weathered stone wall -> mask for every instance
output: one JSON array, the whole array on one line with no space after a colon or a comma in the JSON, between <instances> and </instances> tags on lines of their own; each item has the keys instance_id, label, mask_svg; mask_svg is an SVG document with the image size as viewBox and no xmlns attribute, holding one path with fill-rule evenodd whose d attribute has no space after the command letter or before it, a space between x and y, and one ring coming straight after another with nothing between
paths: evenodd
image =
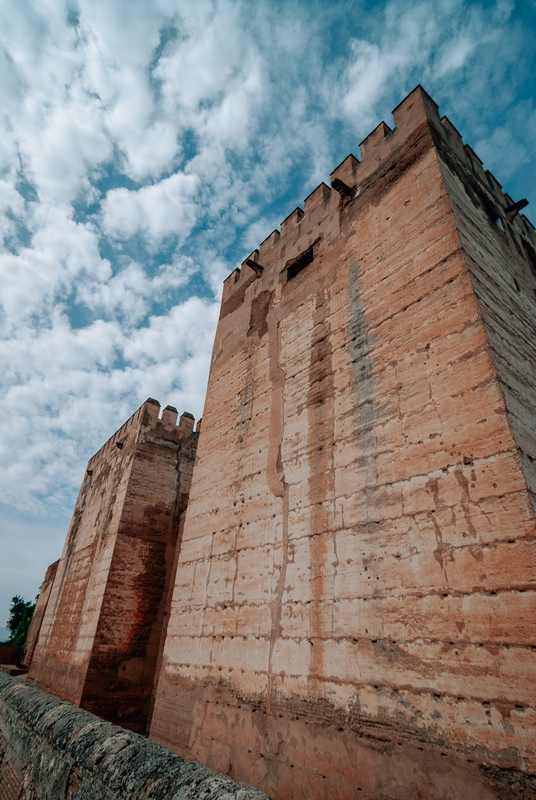
<instances>
[{"instance_id":1,"label":"weathered stone wall","mask_svg":"<svg viewBox=\"0 0 536 800\"><path fill-rule=\"evenodd\" d=\"M0 672L0 800L68 800L75 797L81 800L231 800L269 800L261 792L220 775L194 762L187 762L160 745L132 732L121 729L36 688L17 681Z\"/></svg>"},{"instance_id":2,"label":"weathered stone wall","mask_svg":"<svg viewBox=\"0 0 536 800\"><path fill-rule=\"evenodd\" d=\"M22 661L23 665L29 666L32 660L33 654L35 649L50 596L59 561L58 560L48 567L41 587L38 599L31 621L25 645Z\"/></svg>"},{"instance_id":3,"label":"weathered stone wall","mask_svg":"<svg viewBox=\"0 0 536 800\"><path fill-rule=\"evenodd\" d=\"M126 493L137 436L145 410L144 405L126 422L89 462L79 494L43 621L28 676L46 689L77 704L81 699L88 664L94 641L121 514L121 505Z\"/></svg>"},{"instance_id":4,"label":"weathered stone wall","mask_svg":"<svg viewBox=\"0 0 536 800\"><path fill-rule=\"evenodd\" d=\"M435 104L418 88L395 111L394 132L383 123L361 144L361 163L349 156L332 175L337 192L322 184L252 255L253 267L245 265L226 280L198 451L150 736L217 769L259 786L276 798L448 798L457 800L535 797L536 716L533 687L536 676L534 573L535 520L514 430L489 343L490 329L473 288L476 272L470 261L438 147L448 149L449 127L440 121ZM483 242L488 240L487 220L475 220ZM528 350L524 374L534 374L534 361Z\"/></svg>"},{"instance_id":5,"label":"weathered stone wall","mask_svg":"<svg viewBox=\"0 0 536 800\"><path fill-rule=\"evenodd\" d=\"M511 425L532 503L536 510L536 233L530 222L521 214L509 220L506 210L513 202L489 172L484 172L480 161L470 148L464 148L459 134L445 119L450 147L440 142L441 169L448 191L458 230L494 363L506 404Z\"/></svg>"},{"instance_id":6,"label":"weathered stone wall","mask_svg":"<svg viewBox=\"0 0 536 800\"><path fill-rule=\"evenodd\" d=\"M148 715L171 574L180 527L180 519L186 507L197 440L192 415L184 414L177 426L177 410L167 407L159 420L159 404L148 400L89 462L30 666L29 675L40 687L134 730L144 731Z\"/></svg>"}]
</instances>

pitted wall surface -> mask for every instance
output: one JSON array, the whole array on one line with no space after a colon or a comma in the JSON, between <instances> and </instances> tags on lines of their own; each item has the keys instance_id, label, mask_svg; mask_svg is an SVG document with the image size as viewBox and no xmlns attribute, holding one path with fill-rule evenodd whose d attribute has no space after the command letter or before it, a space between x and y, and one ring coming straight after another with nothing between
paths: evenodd
<instances>
[{"instance_id":1,"label":"pitted wall surface","mask_svg":"<svg viewBox=\"0 0 536 800\"><path fill-rule=\"evenodd\" d=\"M333 173L344 184L339 193L322 184L259 248L225 283L198 452L150 735L183 754L267 790L276 799L334 798L476 800L535 798L536 715L533 686L536 678L535 521L526 476L489 337L437 147L449 134L432 101L418 88L394 111L396 129L381 124L361 145L362 162L350 157ZM308 265L301 271L289 271L300 255Z\"/></svg>"},{"instance_id":2,"label":"pitted wall surface","mask_svg":"<svg viewBox=\"0 0 536 800\"><path fill-rule=\"evenodd\" d=\"M0 800L69 800L76 797L80 800L206 800L269 800L265 794L211 771L195 762L188 762L153 741L105 722L92 714L0 672Z\"/></svg>"},{"instance_id":3,"label":"pitted wall surface","mask_svg":"<svg viewBox=\"0 0 536 800\"><path fill-rule=\"evenodd\" d=\"M177 425L177 410L168 406L159 418L159 402L150 399L126 422L89 462L63 552L51 588L45 584L38 605L43 619L31 659L29 677L42 688L119 724L145 733L168 601L167 594L172 577L176 549L180 544L181 520L187 504L197 440L192 416L185 412Z\"/></svg>"},{"instance_id":4,"label":"pitted wall surface","mask_svg":"<svg viewBox=\"0 0 536 800\"><path fill-rule=\"evenodd\" d=\"M440 163L479 308L486 332L490 350L505 400L509 418L533 506L536 510L536 232L527 219L520 215L507 219L504 212L505 199L499 185L490 173L485 173L477 157L469 158L466 151L443 146L440 150ZM454 130L450 138L460 138Z\"/></svg>"}]
</instances>

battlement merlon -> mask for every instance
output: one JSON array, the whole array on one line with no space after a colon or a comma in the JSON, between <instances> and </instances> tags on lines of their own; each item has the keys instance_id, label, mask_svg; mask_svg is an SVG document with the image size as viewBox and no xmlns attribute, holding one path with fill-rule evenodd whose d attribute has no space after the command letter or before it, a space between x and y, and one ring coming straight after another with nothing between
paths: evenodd
<instances>
[{"instance_id":1,"label":"battlement merlon","mask_svg":"<svg viewBox=\"0 0 536 800\"><path fill-rule=\"evenodd\" d=\"M150 418L158 418L160 409L160 403L152 398L148 398L102 446L89 460L87 466L89 471L95 461L105 454L106 452L117 448L122 449L126 441L133 435L134 440L137 438L140 426L145 415L148 414Z\"/></svg>"},{"instance_id":2,"label":"battlement merlon","mask_svg":"<svg viewBox=\"0 0 536 800\"><path fill-rule=\"evenodd\" d=\"M139 439L143 438L146 434L155 431L164 438L169 437L182 443L184 443L194 435L195 418L190 412L183 412L178 421L178 411L176 407L168 405L164 408L160 415L160 404L151 398L149 398L142 407L145 411L142 424L140 431Z\"/></svg>"},{"instance_id":3,"label":"battlement merlon","mask_svg":"<svg viewBox=\"0 0 536 800\"><path fill-rule=\"evenodd\" d=\"M194 433L195 419L193 415L188 412L183 412L180 418L179 425L178 427L186 433L190 434Z\"/></svg>"},{"instance_id":4,"label":"battlement merlon","mask_svg":"<svg viewBox=\"0 0 536 800\"><path fill-rule=\"evenodd\" d=\"M101 457L117 450L122 450L127 443L139 441L140 437L160 426L164 428L176 438L182 440L190 437L194 432L195 418L188 411L182 414L177 425L178 412L176 408L170 405L166 406L160 414L161 406L159 402L153 398L148 398L131 416L104 444L88 461L87 470L90 474L95 464Z\"/></svg>"}]
</instances>

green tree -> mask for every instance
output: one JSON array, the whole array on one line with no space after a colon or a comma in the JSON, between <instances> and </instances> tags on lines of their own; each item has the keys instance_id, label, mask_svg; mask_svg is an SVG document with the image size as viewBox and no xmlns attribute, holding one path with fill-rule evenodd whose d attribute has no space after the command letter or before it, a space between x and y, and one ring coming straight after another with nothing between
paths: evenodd
<instances>
[{"instance_id":1,"label":"green tree","mask_svg":"<svg viewBox=\"0 0 536 800\"><path fill-rule=\"evenodd\" d=\"M12 603L10 609L10 615L7 622L7 627L10 632L10 642L15 648L17 652L17 662L19 663L22 658L25 644L30 624L36 604L36 602L26 601L20 596L16 596L12 598Z\"/></svg>"}]
</instances>

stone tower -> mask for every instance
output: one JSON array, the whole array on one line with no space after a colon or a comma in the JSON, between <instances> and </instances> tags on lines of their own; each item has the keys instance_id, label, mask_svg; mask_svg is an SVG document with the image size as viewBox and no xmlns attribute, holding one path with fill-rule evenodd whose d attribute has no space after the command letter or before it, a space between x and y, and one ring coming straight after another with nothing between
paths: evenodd
<instances>
[{"instance_id":1,"label":"stone tower","mask_svg":"<svg viewBox=\"0 0 536 800\"><path fill-rule=\"evenodd\" d=\"M455 798L460 800L527 797L536 765L535 495L536 489L536 236L533 228L514 203L419 86L394 111L394 130L382 122L360 145L361 161L351 156L293 212L225 282L201 435L178 565L150 735L179 752L266 790L273 798Z\"/></svg>"},{"instance_id":2,"label":"stone tower","mask_svg":"<svg viewBox=\"0 0 536 800\"><path fill-rule=\"evenodd\" d=\"M159 420L159 403L149 398L88 463L61 559L49 569L39 600L26 657L30 663L29 678L40 687L123 726L144 732L149 712L155 670L167 614L167 597L189 491L197 441L192 415L183 413L177 426L177 411L168 405Z\"/></svg>"}]
</instances>

